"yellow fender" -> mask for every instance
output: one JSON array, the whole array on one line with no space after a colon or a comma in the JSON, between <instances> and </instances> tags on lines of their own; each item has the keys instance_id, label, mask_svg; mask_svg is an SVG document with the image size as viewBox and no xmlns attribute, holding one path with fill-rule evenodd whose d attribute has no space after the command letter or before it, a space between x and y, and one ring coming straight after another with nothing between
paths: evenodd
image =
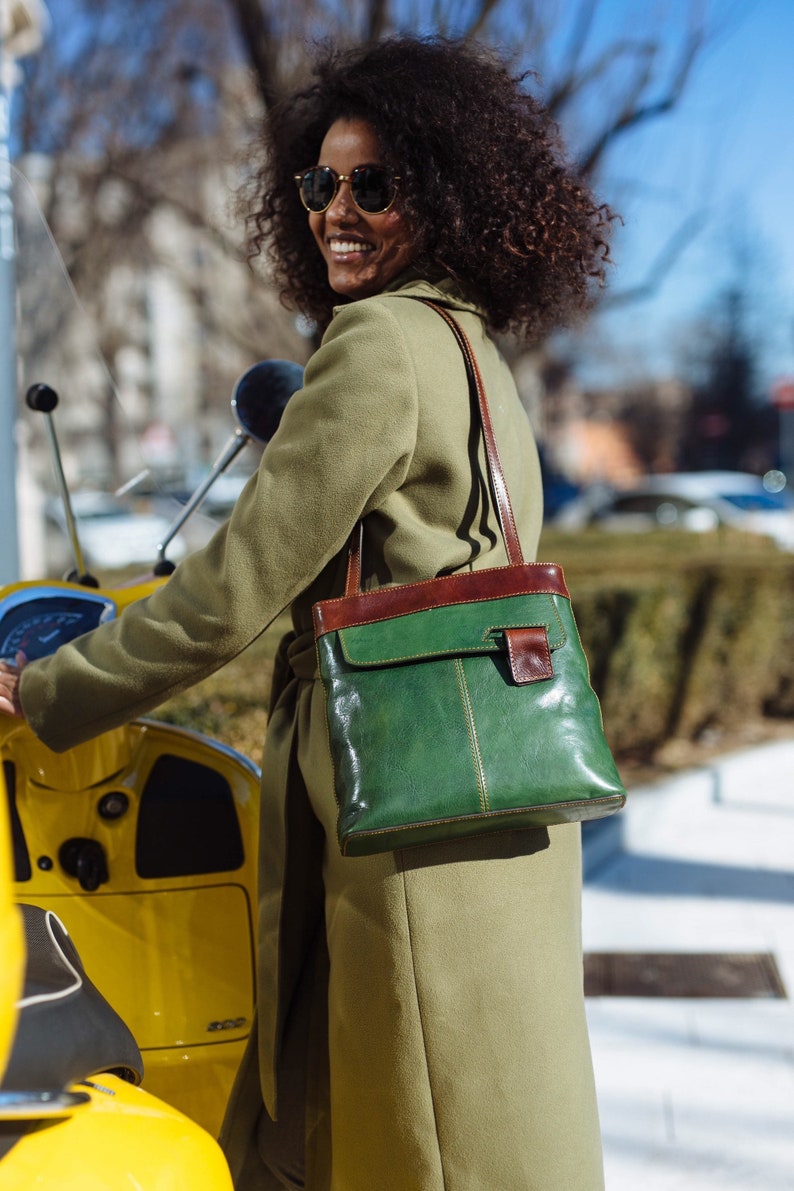
<instances>
[{"instance_id":1,"label":"yellow fender","mask_svg":"<svg viewBox=\"0 0 794 1191\"><path fill-rule=\"evenodd\" d=\"M6 1191L84 1191L88 1188L117 1191L230 1191L234 1187L222 1152L212 1137L188 1118L151 1095L109 1074L69 1087L68 1091L86 1099L61 1118L37 1122L0 1160L0 1189Z\"/></svg>"},{"instance_id":2,"label":"yellow fender","mask_svg":"<svg viewBox=\"0 0 794 1191\"><path fill-rule=\"evenodd\" d=\"M25 962L21 918L12 896L13 867L9 823L5 808L7 804L4 778L0 770L0 955L2 959L0 966L0 1082L4 1073L12 1043L16 1019L16 1004L22 988Z\"/></svg>"}]
</instances>

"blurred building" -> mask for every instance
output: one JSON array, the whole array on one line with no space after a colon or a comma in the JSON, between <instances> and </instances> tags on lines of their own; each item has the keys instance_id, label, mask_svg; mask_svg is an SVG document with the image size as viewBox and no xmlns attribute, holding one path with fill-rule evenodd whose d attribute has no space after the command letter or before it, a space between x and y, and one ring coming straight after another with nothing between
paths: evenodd
<instances>
[{"instance_id":1,"label":"blurred building","mask_svg":"<svg viewBox=\"0 0 794 1191\"><path fill-rule=\"evenodd\" d=\"M42 574L44 536L37 527L54 486L44 419L24 408L23 396L31 384L46 383L58 392L60 400L55 416L67 479L74 490L128 491L128 501L146 506L166 489L185 491L206 468L235 429L229 402L236 379L259 358L307 359L309 344L306 335L270 289L243 262L239 230L226 209L230 182L221 169L192 180L192 194L206 216L200 221L165 201L148 211L140 226L134 251L105 255L92 277L84 278L79 298L41 212L52 207L54 187L58 187L59 227L63 237L87 219L97 219L97 230L122 240L133 198L122 181L93 178L91 162L60 163L56 181L45 158L35 156L19 161L14 196L17 231L18 379L21 406L18 421L19 494L23 574Z\"/></svg>"},{"instance_id":2,"label":"blurred building","mask_svg":"<svg viewBox=\"0 0 794 1191\"><path fill-rule=\"evenodd\" d=\"M675 470L680 440L691 399L691 391L684 383L673 379L653 380L599 389L585 388L565 365L547 364L543 372L545 394L542 438L549 464L574 483L580 485L603 483L619 487L648 472L662 473Z\"/></svg>"}]
</instances>

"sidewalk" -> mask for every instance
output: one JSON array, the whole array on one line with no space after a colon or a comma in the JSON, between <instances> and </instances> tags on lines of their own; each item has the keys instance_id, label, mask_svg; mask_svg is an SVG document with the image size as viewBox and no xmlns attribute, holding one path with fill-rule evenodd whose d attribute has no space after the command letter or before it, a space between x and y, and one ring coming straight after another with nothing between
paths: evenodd
<instances>
[{"instance_id":1,"label":"sidewalk","mask_svg":"<svg viewBox=\"0 0 794 1191\"><path fill-rule=\"evenodd\" d=\"M607 1191L794 1191L794 742L782 742L735 754L664 783L632 790L624 813L585 828L584 946L586 952L675 952L772 953L788 998L725 999L604 996L587 1000L604 1141Z\"/></svg>"}]
</instances>

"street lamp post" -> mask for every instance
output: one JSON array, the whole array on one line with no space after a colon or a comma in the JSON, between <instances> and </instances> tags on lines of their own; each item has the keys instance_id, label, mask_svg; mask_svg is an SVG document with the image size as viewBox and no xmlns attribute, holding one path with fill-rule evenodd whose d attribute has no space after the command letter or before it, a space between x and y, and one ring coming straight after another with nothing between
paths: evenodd
<instances>
[{"instance_id":1,"label":"street lamp post","mask_svg":"<svg viewBox=\"0 0 794 1191\"><path fill-rule=\"evenodd\" d=\"M10 583L19 579L19 546L17 521L15 428L17 399L15 235L9 143L10 121L10 87L8 83L8 62L4 42L0 48L0 509L4 510L3 516L4 524L0 540L0 583Z\"/></svg>"},{"instance_id":2,"label":"street lamp post","mask_svg":"<svg viewBox=\"0 0 794 1191\"><path fill-rule=\"evenodd\" d=\"M40 45L47 14L41 0L0 0L0 507L3 511L3 528L0 534L0 584L18 581L20 570L16 483L16 456L15 443L17 396L16 308L15 233L12 173L10 159L10 116L11 100L17 72L16 60L36 50Z\"/></svg>"}]
</instances>

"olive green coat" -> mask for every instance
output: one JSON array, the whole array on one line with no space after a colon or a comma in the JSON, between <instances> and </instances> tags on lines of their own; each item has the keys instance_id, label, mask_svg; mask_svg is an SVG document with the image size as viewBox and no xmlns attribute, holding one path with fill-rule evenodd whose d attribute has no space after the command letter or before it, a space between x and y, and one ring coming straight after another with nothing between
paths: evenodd
<instances>
[{"instance_id":1,"label":"olive green coat","mask_svg":"<svg viewBox=\"0 0 794 1191\"><path fill-rule=\"evenodd\" d=\"M217 668L246 647L289 604L296 629L281 651L263 766L258 977L258 1055L250 1053L225 1133L231 1166L239 1170L261 1099L275 1114L275 1073L286 1013L309 956L318 957L308 1081L307 1135L310 1191L597 1191L602 1185L599 1137L582 995L579 834L576 825L516 832L366 858L341 858L335 839L335 804L320 682L316 681L310 614L313 601L341 592L345 544L358 518L365 517L363 568L367 585L410 582L460 568L501 565L507 560L483 481L483 462L459 349L440 316L407 296L431 296L456 311L478 357L525 555L533 557L541 524L541 490L536 450L510 374L476 311L453 287L403 276L386 293L339 308L232 518L203 550L184 561L163 588L110 624L23 671L22 703L35 731L54 749L63 749L144 712ZM273 1187L265 1175L250 1186Z\"/></svg>"}]
</instances>

